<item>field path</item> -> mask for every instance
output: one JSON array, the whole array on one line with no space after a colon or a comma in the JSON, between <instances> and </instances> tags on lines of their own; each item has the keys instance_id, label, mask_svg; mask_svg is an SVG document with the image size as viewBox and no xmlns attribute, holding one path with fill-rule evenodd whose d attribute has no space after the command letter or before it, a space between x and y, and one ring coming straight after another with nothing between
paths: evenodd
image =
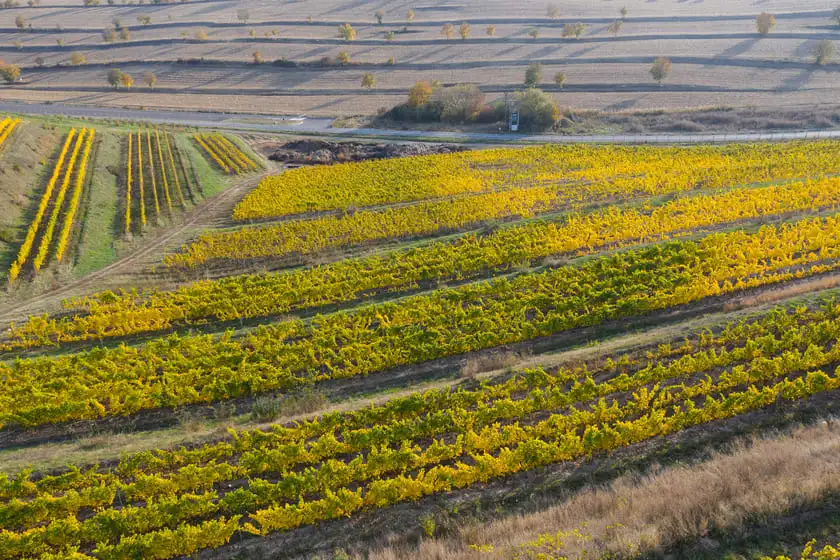
<instances>
[{"instance_id":1,"label":"field path","mask_svg":"<svg viewBox=\"0 0 840 560\"><path fill-rule=\"evenodd\" d=\"M59 288L38 294L30 298L16 301L15 305L0 311L0 324L6 325L56 307L62 299L75 295L89 294L117 285L124 286L136 284L137 278L149 274L149 268L158 262L161 256L170 248L186 241L196 229L212 226L215 221L229 217L235 204L268 172L261 175L244 177L218 195L194 207L187 215L185 220L172 228L165 228L150 234L147 241L131 253L109 265L78 280L63 285Z\"/></svg>"}]
</instances>

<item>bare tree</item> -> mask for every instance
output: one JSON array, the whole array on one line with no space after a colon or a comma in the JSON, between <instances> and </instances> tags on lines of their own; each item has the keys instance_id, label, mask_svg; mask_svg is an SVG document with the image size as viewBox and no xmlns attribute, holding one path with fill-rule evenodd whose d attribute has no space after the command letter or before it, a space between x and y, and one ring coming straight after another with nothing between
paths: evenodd
<instances>
[{"instance_id":1,"label":"bare tree","mask_svg":"<svg viewBox=\"0 0 840 560\"><path fill-rule=\"evenodd\" d=\"M18 14L15 18L15 24L18 30L24 30L26 27L26 22L24 17Z\"/></svg>"},{"instance_id":2,"label":"bare tree","mask_svg":"<svg viewBox=\"0 0 840 560\"><path fill-rule=\"evenodd\" d=\"M667 77L671 70L672 66L670 59L663 57L659 57L654 62L650 70L650 72L654 80L658 82L661 87L662 81Z\"/></svg>"},{"instance_id":3,"label":"bare tree","mask_svg":"<svg viewBox=\"0 0 840 560\"><path fill-rule=\"evenodd\" d=\"M240 22L245 23L251 18L251 14L249 10L242 8L244 9L239 9L237 12L237 18Z\"/></svg>"},{"instance_id":4,"label":"bare tree","mask_svg":"<svg viewBox=\"0 0 840 560\"><path fill-rule=\"evenodd\" d=\"M813 52L816 64L821 66L826 64L831 61L835 54L835 44L828 40L821 40L816 45Z\"/></svg>"},{"instance_id":5,"label":"bare tree","mask_svg":"<svg viewBox=\"0 0 840 560\"><path fill-rule=\"evenodd\" d=\"M756 17L756 27L758 32L763 35L767 35L774 28L776 23L774 15L763 12Z\"/></svg>"},{"instance_id":6,"label":"bare tree","mask_svg":"<svg viewBox=\"0 0 840 560\"><path fill-rule=\"evenodd\" d=\"M157 78L155 74L151 72L145 72L143 76L143 80L147 87L154 88L157 82Z\"/></svg>"},{"instance_id":7,"label":"bare tree","mask_svg":"<svg viewBox=\"0 0 840 560\"><path fill-rule=\"evenodd\" d=\"M560 14L560 10L558 6L554 4L549 4L546 9L546 15L548 18L555 19L559 18Z\"/></svg>"},{"instance_id":8,"label":"bare tree","mask_svg":"<svg viewBox=\"0 0 840 560\"><path fill-rule=\"evenodd\" d=\"M384 15L384 11L380 9L375 12L375 17L377 21L377 23L381 25L383 23Z\"/></svg>"},{"instance_id":9,"label":"bare tree","mask_svg":"<svg viewBox=\"0 0 840 560\"><path fill-rule=\"evenodd\" d=\"M614 35L617 36L620 32L623 24L623 20L614 20L608 27L608 31Z\"/></svg>"}]
</instances>

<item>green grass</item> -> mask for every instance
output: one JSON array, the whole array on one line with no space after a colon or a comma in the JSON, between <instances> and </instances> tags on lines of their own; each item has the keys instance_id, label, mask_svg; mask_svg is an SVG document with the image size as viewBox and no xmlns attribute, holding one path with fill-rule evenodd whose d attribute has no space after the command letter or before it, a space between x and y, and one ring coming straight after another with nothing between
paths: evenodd
<instances>
[{"instance_id":1,"label":"green grass","mask_svg":"<svg viewBox=\"0 0 840 560\"><path fill-rule=\"evenodd\" d=\"M185 157L191 161L200 185L198 195L202 198L208 198L212 197L228 188L231 183L231 178L223 174L219 171L215 169L199 150L192 138L192 133L177 133L173 135L180 148Z\"/></svg>"},{"instance_id":2,"label":"green grass","mask_svg":"<svg viewBox=\"0 0 840 560\"><path fill-rule=\"evenodd\" d=\"M120 189L118 173L121 163L120 136L112 132L102 132L85 201L86 206L74 270L79 275L84 275L104 267L117 259L117 253L114 242L117 225L118 194Z\"/></svg>"}]
</instances>

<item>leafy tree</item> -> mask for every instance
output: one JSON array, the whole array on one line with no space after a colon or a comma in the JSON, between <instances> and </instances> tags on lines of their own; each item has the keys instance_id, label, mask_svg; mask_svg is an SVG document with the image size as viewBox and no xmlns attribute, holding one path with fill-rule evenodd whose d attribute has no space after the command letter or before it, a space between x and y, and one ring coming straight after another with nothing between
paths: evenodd
<instances>
[{"instance_id":1,"label":"leafy tree","mask_svg":"<svg viewBox=\"0 0 840 560\"><path fill-rule=\"evenodd\" d=\"M199 41L204 41L208 40L208 35L205 29L200 29L196 31L195 35L195 39Z\"/></svg>"},{"instance_id":2,"label":"leafy tree","mask_svg":"<svg viewBox=\"0 0 840 560\"><path fill-rule=\"evenodd\" d=\"M626 7L627 6L620 8L620 13L622 21L626 20L627 18L628 11Z\"/></svg>"},{"instance_id":3,"label":"leafy tree","mask_svg":"<svg viewBox=\"0 0 840 560\"><path fill-rule=\"evenodd\" d=\"M608 31L614 35L617 36L620 32L622 28L623 24L623 20L614 20L608 27Z\"/></svg>"},{"instance_id":4,"label":"leafy tree","mask_svg":"<svg viewBox=\"0 0 840 560\"><path fill-rule=\"evenodd\" d=\"M409 24L414 21L415 17L415 13L413 9L409 9L407 13L406 19Z\"/></svg>"},{"instance_id":5,"label":"leafy tree","mask_svg":"<svg viewBox=\"0 0 840 560\"><path fill-rule=\"evenodd\" d=\"M365 73L362 78L361 83L362 87L369 89L373 88L375 86L376 82L375 76L371 73Z\"/></svg>"},{"instance_id":6,"label":"leafy tree","mask_svg":"<svg viewBox=\"0 0 840 560\"><path fill-rule=\"evenodd\" d=\"M440 109L440 120L447 122L470 122L476 119L485 103L485 97L477 85L471 84L462 84L450 87L436 89L430 104L435 104Z\"/></svg>"},{"instance_id":7,"label":"leafy tree","mask_svg":"<svg viewBox=\"0 0 840 560\"><path fill-rule=\"evenodd\" d=\"M757 30L760 34L765 35L769 34L772 29L774 28L776 23L774 15L763 12L756 17L756 24Z\"/></svg>"},{"instance_id":8,"label":"leafy tree","mask_svg":"<svg viewBox=\"0 0 840 560\"><path fill-rule=\"evenodd\" d=\"M128 74L122 73L120 80L122 87L129 89L134 85L134 79Z\"/></svg>"},{"instance_id":9,"label":"leafy tree","mask_svg":"<svg viewBox=\"0 0 840 560\"><path fill-rule=\"evenodd\" d=\"M813 52L816 64L821 66L827 64L835 56L835 44L828 40L821 40L816 45Z\"/></svg>"},{"instance_id":10,"label":"leafy tree","mask_svg":"<svg viewBox=\"0 0 840 560\"><path fill-rule=\"evenodd\" d=\"M432 85L425 81L418 81L409 89L408 100L407 104L411 107L420 107L426 105L429 101L434 91Z\"/></svg>"},{"instance_id":11,"label":"leafy tree","mask_svg":"<svg viewBox=\"0 0 840 560\"><path fill-rule=\"evenodd\" d=\"M64 40L61 38L57 38L56 41L58 47L63 47L64 45Z\"/></svg>"},{"instance_id":12,"label":"leafy tree","mask_svg":"<svg viewBox=\"0 0 840 560\"><path fill-rule=\"evenodd\" d=\"M345 66L350 62L351 58L348 52L344 51L340 51L337 56L337 59L340 65Z\"/></svg>"},{"instance_id":13,"label":"leafy tree","mask_svg":"<svg viewBox=\"0 0 840 560\"><path fill-rule=\"evenodd\" d=\"M396 64L396 60L394 56L390 56L386 62L386 65L392 66Z\"/></svg>"},{"instance_id":14,"label":"leafy tree","mask_svg":"<svg viewBox=\"0 0 840 560\"><path fill-rule=\"evenodd\" d=\"M23 45L22 41L18 40L17 40L15 41L14 42L14 46L18 49L22 49L23 47Z\"/></svg>"},{"instance_id":15,"label":"leafy tree","mask_svg":"<svg viewBox=\"0 0 840 560\"><path fill-rule=\"evenodd\" d=\"M454 32L454 27L451 23L447 23L443 25L441 31L441 35L448 39L452 39Z\"/></svg>"},{"instance_id":16,"label":"leafy tree","mask_svg":"<svg viewBox=\"0 0 840 560\"><path fill-rule=\"evenodd\" d=\"M118 89L122 82L123 73L120 69L113 68L108 71L106 79L109 85L114 88Z\"/></svg>"},{"instance_id":17,"label":"leafy tree","mask_svg":"<svg viewBox=\"0 0 840 560\"><path fill-rule=\"evenodd\" d=\"M554 78L555 84L561 88L562 89L566 81L566 74L563 72L556 72Z\"/></svg>"},{"instance_id":18,"label":"leafy tree","mask_svg":"<svg viewBox=\"0 0 840 560\"><path fill-rule=\"evenodd\" d=\"M464 41L469 38L471 30L470 24L466 22L462 22L459 27L459 34Z\"/></svg>"},{"instance_id":19,"label":"leafy tree","mask_svg":"<svg viewBox=\"0 0 840 560\"><path fill-rule=\"evenodd\" d=\"M260 51L258 50L252 53L254 64L258 65L263 64L264 60L262 55Z\"/></svg>"},{"instance_id":20,"label":"leafy tree","mask_svg":"<svg viewBox=\"0 0 840 560\"><path fill-rule=\"evenodd\" d=\"M147 25L151 24L152 20L153 19L149 16L146 15L142 16L138 16L137 18L138 22L142 24L143 25Z\"/></svg>"},{"instance_id":21,"label":"leafy tree","mask_svg":"<svg viewBox=\"0 0 840 560\"><path fill-rule=\"evenodd\" d=\"M121 19L117 17L115 17L111 20L113 25L116 30L120 30L122 27Z\"/></svg>"},{"instance_id":22,"label":"leafy tree","mask_svg":"<svg viewBox=\"0 0 840 560\"><path fill-rule=\"evenodd\" d=\"M384 11L380 9L375 12L375 17L377 21L377 23L381 25L383 23L384 15Z\"/></svg>"},{"instance_id":23,"label":"leafy tree","mask_svg":"<svg viewBox=\"0 0 840 560\"><path fill-rule=\"evenodd\" d=\"M539 62L535 62L530 64L526 70L524 83L526 87L531 88L536 87L540 82L542 78L542 66Z\"/></svg>"},{"instance_id":24,"label":"leafy tree","mask_svg":"<svg viewBox=\"0 0 840 560\"><path fill-rule=\"evenodd\" d=\"M18 14L15 18L15 24L17 28L17 29L21 30L25 29L26 25L26 22L24 17Z\"/></svg>"},{"instance_id":25,"label":"leafy tree","mask_svg":"<svg viewBox=\"0 0 840 560\"><path fill-rule=\"evenodd\" d=\"M536 28L532 28L528 33L529 36L535 39L537 39L540 35L540 30Z\"/></svg>"},{"instance_id":26,"label":"leafy tree","mask_svg":"<svg viewBox=\"0 0 840 560\"><path fill-rule=\"evenodd\" d=\"M143 76L143 80L147 87L154 88L157 82L157 78L155 74L151 72L145 72Z\"/></svg>"},{"instance_id":27,"label":"leafy tree","mask_svg":"<svg viewBox=\"0 0 840 560\"><path fill-rule=\"evenodd\" d=\"M107 29L102 32L103 42L110 43L116 41L117 37L117 32L112 29Z\"/></svg>"},{"instance_id":28,"label":"leafy tree","mask_svg":"<svg viewBox=\"0 0 840 560\"><path fill-rule=\"evenodd\" d=\"M20 79L21 73L19 66L12 64L0 66L0 75L6 83L12 83L16 82Z\"/></svg>"},{"instance_id":29,"label":"leafy tree","mask_svg":"<svg viewBox=\"0 0 840 560\"><path fill-rule=\"evenodd\" d=\"M357 37L357 33L350 23L345 23L339 26L338 36L343 39L347 41L354 41Z\"/></svg>"},{"instance_id":30,"label":"leafy tree","mask_svg":"<svg viewBox=\"0 0 840 560\"><path fill-rule=\"evenodd\" d=\"M654 80L658 82L661 87L662 81L667 77L671 70L672 66L670 59L663 57L659 57L654 62L650 70L650 72Z\"/></svg>"},{"instance_id":31,"label":"leafy tree","mask_svg":"<svg viewBox=\"0 0 840 560\"><path fill-rule=\"evenodd\" d=\"M249 36L252 38L256 38L256 30L252 29L250 29L249 32Z\"/></svg>"},{"instance_id":32,"label":"leafy tree","mask_svg":"<svg viewBox=\"0 0 840 560\"><path fill-rule=\"evenodd\" d=\"M486 30L486 34L491 37L494 37L496 32L496 26L497 25L491 24L487 26Z\"/></svg>"},{"instance_id":33,"label":"leafy tree","mask_svg":"<svg viewBox=\"0 0 840 560\"><path fill-rule=\"evenodd\" d=\"M244 9L239 9L237 12L237 18L240 22L245 23L251 18L251 14L249 10L242 8Z\"/></svg>"},{"instance_id":34,"label":"leafy tree","mask_svg":"<svg viewBox=\"0 0 840 560\"><path fill-rule=\"evenodd\" d=\"M546 13L547 17L553 19L557 19L560 15L560 10L558 6L554 4L549 4L546 9Z\"/></svg>"},{"instance_id":35,"label":"leafy tree","mask_svg":"<svg viewBox=\"0 0 840 560\"><path fill-rule=\"evenodd\" d=\"M528 90L519 93L517 96L519 102L520 124L525 130L531 130L536 131L549 129L554 126L561 116L561 112L553 99L551 95L536 88L529 88Z\"/></svg>"},{"instance_id":36,"label":"leafy tree","mask_svg":"<svg viewBox=\"0 0 840 560\"><path fill-rule=\"evenodd\" d=\"M389 41L393 41L395 38L395 33L392 31L388 31L385 35L385 39Z\"/></svg>"},{"instance_id":37,"label":"leafy tree","mask_svg":"<svg viewBox=\"0 0 840 560\"><path fill-rule=\"evenodd\" d=\"M87 61L85 55L79 52L74 52L71 54L70 61L71 65L76 66L85 65Z\"/></svg>"},{"instance_id":38,"label":"leafy tree","mask_svg":"<svg viewBox=\"0 0 840 560\"><path fill-rule=\"evenodd\" d=\"M586 26L582 22L578 22L574 24L573 29L573 34L575 38L579 38L583 36L585 32Z\"/></svg>"},{"instance_id":39,"label":"leafy tree","mask_svg":"<svg viewBox=\"0 0 840 560\"><path fill-rule=\"evenodd\" d=\"M123 27L120 32L120 39L124 41L127 41L131 39L131 34L129 29L125 27Z\"/></svg>"}]
</instances>

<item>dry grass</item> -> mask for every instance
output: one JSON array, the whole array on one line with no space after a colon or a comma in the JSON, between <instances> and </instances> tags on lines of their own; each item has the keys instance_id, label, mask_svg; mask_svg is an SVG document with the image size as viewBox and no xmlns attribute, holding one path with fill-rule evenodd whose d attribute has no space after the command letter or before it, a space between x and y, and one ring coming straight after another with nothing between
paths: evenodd
<instances>
[{"instance_id":1,"label":"dry grass","mask_svg":"<svg viewBox=\"0 0 840 560\"><path fill-rule=\"evenodd\" d=\"M832 289L840 286L840 275L830 275L787 286L783 285L776 289L772 289L764 291L754 296L748 296L738 300L726 306L727 311L764 305L824 290Z\"/></svg>"},{"instance_id":2,"label":"dry grass","mask_svg":"<svg viewBox=\"0 0 840 560\"><path fill-rule=\"evenodd\" d=\"M833 492L840 490L840 422L831 419L780 437L742 441L724 453L716 453L707 461L698 465L674 467L644 475L623 476L608 486L582 491L563 502L536 512L504 519L484 525L469 525L458 530L454 536L440 540L424 540L417 549L390 547L369 555L371 560L394 560L408 557L418 560L473 558L509 558L518 548L542 535L573 534L576 529L586 538L569 538L559 552L570 558L628 557L641 553L667 549L676 543L701 539L713 528L736 531L748 520L806 508ZM479 554L468 547L472 544L493 546L493 551Z\"/></svg>"},{"instance_id":3,"label":"dry grass","mask_svg":"<svg viewBox=\"0 0 840 560\"><path fill-rule=\"evenodd\" d=\"M522 361L528 357L524 354L503 351L499 351L486 354L479 355L468 358L462 366L460 372L461 378L474 379L480 374L488 373L511 368L515 365L524 362Z\"/></svg>"}]
</instances>

